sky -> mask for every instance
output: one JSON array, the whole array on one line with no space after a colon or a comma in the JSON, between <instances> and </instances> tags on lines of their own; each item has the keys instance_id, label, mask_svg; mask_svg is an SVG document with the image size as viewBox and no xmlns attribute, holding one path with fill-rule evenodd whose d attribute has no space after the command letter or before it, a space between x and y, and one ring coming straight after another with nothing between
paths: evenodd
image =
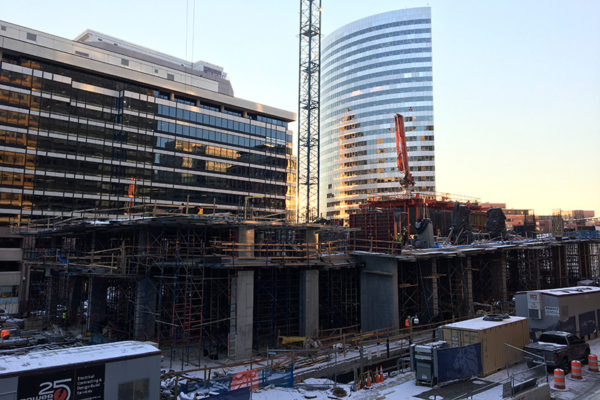
<instances>
[{"instance_id":1,"label":"sky","mask_svg":"<svg viewBox=\"0 0 600 400\"><path fill-rule=\"evenodd\" d=\"M495 1L473 0L322 0L322 31L325 36L341 26L364 17L401 8L431 6L432 14L436 186L438 191L478 198L482 201L507 203L507 207L533 209L539 216L557 210L592 209L600 217L600 22L600 0L511 0ZM297 113L298 83L298 50L299 0L204 0L134 1L0 0L0 19L71 39L89 28L187 60L201 60L223 66L232 83L235 96Z\"/></svg>"}]
</instances>

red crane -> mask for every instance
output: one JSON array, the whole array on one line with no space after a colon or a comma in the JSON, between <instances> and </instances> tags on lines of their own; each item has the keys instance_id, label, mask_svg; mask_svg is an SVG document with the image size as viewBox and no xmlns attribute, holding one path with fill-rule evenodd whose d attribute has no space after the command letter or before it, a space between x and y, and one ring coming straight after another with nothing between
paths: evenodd
<instances>
[{"instance_id":1,"label":"red crane","mask_svg":"<svg viewBox=\"0 0 600 400\"><path fill-rule=\"evenodd\" d=\"M414 179L409 169L408 156L404 124L404 117L400 114L395 114L395 129L396 135L397 157L397 166L399 171L404 172L404 178L399 182L402 186L408 189L414 186Z\"/></svg>"}]
</instances>

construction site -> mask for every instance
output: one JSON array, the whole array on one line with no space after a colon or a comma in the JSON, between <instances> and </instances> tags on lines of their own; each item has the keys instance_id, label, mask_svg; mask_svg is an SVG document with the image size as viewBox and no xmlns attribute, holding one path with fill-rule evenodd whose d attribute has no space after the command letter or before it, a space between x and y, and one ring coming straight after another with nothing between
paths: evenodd
<instances>
[{"instance_id":1,"label":"construction site","mask_svg":"<svg viewBox=\"0 0 600 400\"><path fill-rule=\"evenodd\" d=\"M507 312L513 309L512 295L518 291L572 286L583 280L597 280L599 276L600 239L479 239L460 246L447 240L451 235L431 237L432 245L422 249L393 239L374 238L377 229L382 230L382 219L391 218L382 208L365 209L354 218L364 223L349 228L323 224L296 224L282 221L248 220L228 215L197 215L158 213L154 210L118 217L100 216L42 221L17 228L24 238L24 274L26 278L25 311L30 315L41 315L49 322L65 326L76 326L99 340L151 340L190 363L201 365L201 358L245 360L290 341L316 340L335 331L355 333L400 328L407 317L416 317L424 325L475 315L478 310ZM437 211L425 209L433 204L425 202L421 213ZM412 243L418 243L423 234L416 233Z\"/></svg>"}]
</instances>

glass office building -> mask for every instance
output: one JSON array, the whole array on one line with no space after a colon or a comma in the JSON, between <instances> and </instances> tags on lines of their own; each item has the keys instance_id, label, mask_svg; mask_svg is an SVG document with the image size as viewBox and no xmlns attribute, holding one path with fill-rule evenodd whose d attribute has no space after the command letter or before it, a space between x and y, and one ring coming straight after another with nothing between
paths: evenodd
<instances>
[{"instance_id":1,"label":"glass office building","mask_svg":"<svg viewBox=\"0 0 600 400\"><path fill-rule=\"evenodd\" d=\"M92 31L86 31L74 41L0 21L0 220L3 224L35 217L81 215L103 209L132 210L141 205L160 205L177 209L184 205L195 212L240 212L250 197L254 213L284 216L295 207L295 160L292 155L292 136L287 124L295 119L296 114L234 97L232 87L221 67L200 61L192 63Z\"/></svg>"},{"instance_id":2,"label":"glass office building","mask_svg":"<svg viewBox=\"0 0 600 400\"><path fill-rule=\"evenodd\" d=\"M321 132L320 209L325 211L327 218L346 218L348 213L369 198L396 195L400 194L399 179L403 175L398 171L393 114L402 113L405 119L410 168L415 179L415 191L435 192L431 27L430 8L415 8L389 12L361 19L340 28L324 38L322 45L321 76Z\"/></svg>"}]
</instances>

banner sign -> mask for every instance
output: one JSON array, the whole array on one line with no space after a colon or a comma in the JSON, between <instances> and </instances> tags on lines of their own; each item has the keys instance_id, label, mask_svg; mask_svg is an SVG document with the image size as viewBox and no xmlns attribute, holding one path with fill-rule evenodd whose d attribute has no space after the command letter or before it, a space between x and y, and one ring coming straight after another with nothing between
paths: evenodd
<instances>
[{"instance_id":1,"label":"banner sign","mask_svg":"<svg viewBox=\"0 0 600 400\"><path fill-rule=\"evenodd\" d=\"M253 370L248 370L236 373L233 375L230 386L231 390L236 390L245 387L249 387L252 389L258 389L259 382L258 375L258 369L251 369Z\"/></svg>"},{"instance_id":2,"label":"banner sign","mask_svg":"<svg viewBox=\"0 0 600 400\"><path fill-rule=\"evenodd\" d=\"M20 376L18 381L17 398L19 400L104 400L105 365L98 365L95 366L63 370L56 370L33 375Z\"/></svg>"},{"instance_id":3,"label":"banner sign","mask_svg":"<svg viewBox=\"0 0 600 400\"><path fill-rule=\"evenodd\" d=\"M438 373L438 382L443 382L467 378L482 373L481 347L481 343L475 344L459 347L437 349Z\"/></svg>"}]
</instances>

